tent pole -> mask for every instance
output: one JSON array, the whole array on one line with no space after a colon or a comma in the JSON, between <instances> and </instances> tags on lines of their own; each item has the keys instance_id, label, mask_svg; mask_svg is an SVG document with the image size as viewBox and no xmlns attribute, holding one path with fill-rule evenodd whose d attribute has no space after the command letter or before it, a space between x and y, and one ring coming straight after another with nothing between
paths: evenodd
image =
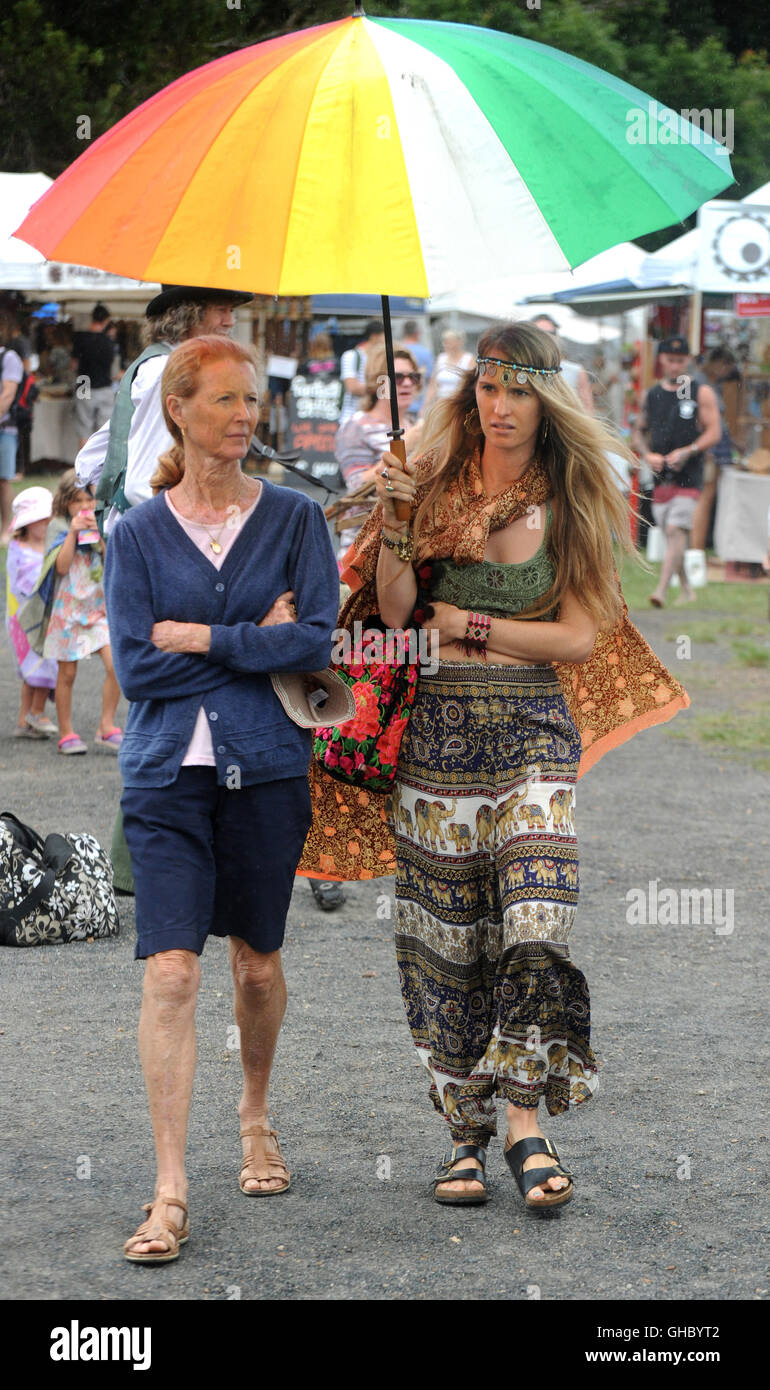
<instances>
[{"instance_id":1,"label":"tent pole","mask_svg":"<svg viewBox=\"0 0 770 1390\"><path fill-rule=\"evenodd\" d=\"M689 307L689 342L690 352L693 357L697 357L701 350L702 291L694 290L690 298Z\"/></svg>"}]
</instances>

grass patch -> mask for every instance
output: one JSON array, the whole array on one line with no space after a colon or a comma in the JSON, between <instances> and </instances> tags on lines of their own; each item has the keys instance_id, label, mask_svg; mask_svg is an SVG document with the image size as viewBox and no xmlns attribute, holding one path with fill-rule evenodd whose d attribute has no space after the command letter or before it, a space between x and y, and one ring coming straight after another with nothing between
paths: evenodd
<instances>
[{"instance_id":1,"label":"grass patch","mask_svg":"<svg viewBox=\"0 0 770 1390\"><path fill-rule=\"evenodd\" d=\"M762 582L731 582L727 583L709 583L705 588L696 590L696 602L676 610L672 607L679 590L669 590L666 614L671 617L675 613L687 613L690 626L701 616L712 613L723 616L731 622L743 621L751 623L751 632L756 624L767 630L768 616L768 585ZM649 603L649 596L657 584L661 568L660 564L651 565L647 573L630 557L623 557L619 570L623 592L630 611L656 612ZM731 635L743 635L737 632Z\"/></svg>"},{"instance_id":2,"label":"grass patch","mask_svg":"<svg viewBox=\"0 0 770 1390\"><path fill-rule=\"evenodd\" d=\"M665 640L674 642L682 635L682 627L686 626L686 634L694 644L707 643L716 643L720 636L741 637L760 637L764 635L766 625L758 623L749 618L728 618L726 619L704 619L693 622L680 622L677 626L668 628L665 633Z\"/></svg>"},{"instance_id":3,"label":"grass patch","mask_svg":"<svg viewBox=\"0 0 770 1390\"><path fill-rule=\"evenodd\" d=\"M729 582L709 584L706 589L697 591L698 599L690 608L696 612L701 607L709 612L725 614L734 619L741 618L754 621L767 631L768 615L768 586L762 582Z\"/></svg>"},{"instance_id":4,"label":"grass patch","mask_svg":"<svg viewBox=\"0 0 770 1390\"><path fill-rule=\"evenodd\" d=\"M770 667L770 647L749 641L733 641L732 646L738 663L745 666L758 667Z\"/></svg>"},{"instance_id":5,"label":"grass patch","mask_svg":"<svg viewBox=\"0 0 770 1390\"><path fill-rule=\"evenodd\" d=\"M717 624L717 632L732 636L745 636L761 634L763 629L760 625L748 620L729 620L723 620Z\"/></svg>"},{"instance_id":6,"label":"grass patch","mask_svg":"<svg viewBox=\"0 0 770 1390\"><path fill-rule=\"evenodd\" d=\"M670 736L692 741L694 735L696 740L715 749L743 753L760 752L770 754L770 723L765 712L748 707L742 711L733 709L721 713L695 714L670 729Z\"/></svg>"},{"instance_id":7,"label":"grass patch","mask_svg":"<svg viewBox=\"0 0 770 1390\"><path fill-rule=\"evenodd\" d=\"M716 643L720 625L703 621L692 623L684 623L666 630L665 639L672 642L677 641L680 636L685 635L690 639L693 644ZM680 630L686 625L687 630L685 634ZM749 630L754 631L753 625L749 624Z\"/></svg>"},{"instance_id":8,"label":"grass patch","mask_svg":"<svg viewBox=\"0 0 770 1390\"><path fill-rule=\"evenodd\" d=\"M14 494L33 486L40 486L48 488L53 495L58 488L62 475L67 469L63 468L55 473L30 474L21 479L14 479Z\"/></svg>"}]
</instances>

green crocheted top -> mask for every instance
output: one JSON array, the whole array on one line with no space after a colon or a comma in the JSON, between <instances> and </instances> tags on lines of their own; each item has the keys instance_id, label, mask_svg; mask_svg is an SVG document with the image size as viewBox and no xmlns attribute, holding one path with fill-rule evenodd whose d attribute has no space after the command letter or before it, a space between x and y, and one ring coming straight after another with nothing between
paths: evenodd
<instances>
[{"instance_id":1,"label":"green crocheted top","mask_svg":"<svg viewBox=\"0 0 770 1390\"><path fill-rule=\"evenodd\" d=\"M555 569L545 547L552 519L550 503L546 501L546 521L543 541L533 556L526 561L515 563L487 561L458 565L451 559L435 560L432 565L431 600L445 602L462 609L468 609L485 613L492 617L511 618L547 592L554 582ZM551 613L542 614L540 620L550 620Z\"/></svg>"}]
</instances>

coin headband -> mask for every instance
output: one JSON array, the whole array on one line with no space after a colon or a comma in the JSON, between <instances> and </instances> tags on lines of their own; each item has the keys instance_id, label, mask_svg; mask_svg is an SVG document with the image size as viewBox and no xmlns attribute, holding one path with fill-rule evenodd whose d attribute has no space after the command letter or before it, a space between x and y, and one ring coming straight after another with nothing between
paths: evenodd
<instances>
[{"instance_id":1,"label":"coin headband","mask_svg":"<svg viewBox=\"0 0 770 1390\"><path fill-rule=\"evenodd\" d=\"M528 365L486 357L476 357L479 377L487 376L498 379L503 386L507 386L515 379L520 385L528 384L530 375L545 377L551 377L562 371L561 366L549 368L539 368Z\"/></svg>"}]
</instances>

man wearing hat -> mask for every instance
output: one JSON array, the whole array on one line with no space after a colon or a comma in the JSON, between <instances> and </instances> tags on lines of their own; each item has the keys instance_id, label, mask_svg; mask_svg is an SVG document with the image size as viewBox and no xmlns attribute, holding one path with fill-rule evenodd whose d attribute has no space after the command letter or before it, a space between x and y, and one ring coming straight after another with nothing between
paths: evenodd
<instances>
[{"instance_id":1,"label":"man wearing hat","mask_svg":"<svg viewBox=\"0 0 770 1390\"><path fill-rule=\"evenodd\" d=\"M162 291L146 307L145 350L125 370L110 421L92 435L78 453L75 465L80 484L96 486L97 513L103 533L108 535L120 513L151 497L150 480L157 467L159 455L174 446L164 423L160 395L160 381L167 356L174 346L192 337L207 334L230 335L234 326L233 309L252 300L251 294L204 287L162 285Z\"/></svg>"},{"instance_id":2,"label":"man wearing hat","mask_svg":"<svg viewBox=\"0 0 770 1390\"><path fill-rule=\"evenodd\" d=\"M656 476L651 503L655 524L666 534L666 547L658 584L649 602L660 609L664 606L669 583L674 574L679 575L683 602L696 598L685 575L684 559L698 499L703 486L704 453L718 442L721 432L718 402L712 387L690 375L691 358L687 339L674 335L658 344L658 356L661 378L646 394L635 432L635 447Z\"/></svg>"}]
</instances>

